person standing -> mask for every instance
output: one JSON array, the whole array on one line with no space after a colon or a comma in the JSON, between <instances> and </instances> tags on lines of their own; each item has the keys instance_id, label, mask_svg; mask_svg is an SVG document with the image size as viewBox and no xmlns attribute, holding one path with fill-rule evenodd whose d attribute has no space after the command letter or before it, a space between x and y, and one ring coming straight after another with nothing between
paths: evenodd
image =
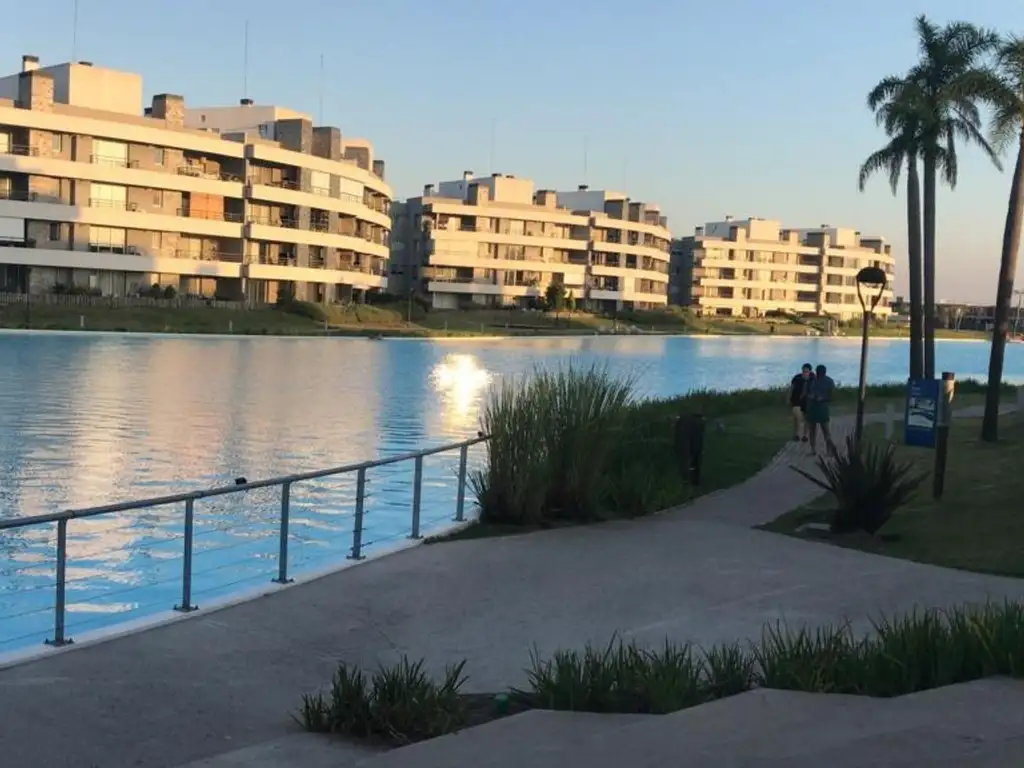
<instances>
[{"instance_id":1,"label":"person standing","mask_svg":"<svg viewBox=\"0 0 1024 768\"><path fill-rule=\"evenodd\" d=\"M811 363L805 363L802 367L801 372L794 376L791 381L791 386L789 394L789 403L792 413L794 433L793 442L808 441L806 417L805 418L810 385L814 378Z\"/></svg>"},{"instance_id":2,"label":"person standing","mask_svg":"<svg viewBox=\"0 0 1024 768\"><path fill-rule=\"evenodd\" d=\"M816 453L817 432L820 427L828 448L833 455L837 453L831 434L830 425L830 406L836 383L827 374L827 368L823 365L818 365L808 389L806 416L809 433L810 446L812 453Z\"/></svg>"}]
</instances>

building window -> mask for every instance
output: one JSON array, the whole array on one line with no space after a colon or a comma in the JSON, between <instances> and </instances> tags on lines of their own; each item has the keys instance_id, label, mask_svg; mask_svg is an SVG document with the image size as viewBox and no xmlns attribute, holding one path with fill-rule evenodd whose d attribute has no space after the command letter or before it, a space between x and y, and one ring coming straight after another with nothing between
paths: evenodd
<instances>
[{"instance_id":1,"label":"building window","mask_svg":"<svg viewBox=\"0 0 1024 768\"><path fill-rule=\"evenodd\" d=\"M126 237L126 230L106 227L89 226L89 245L91 251L101 251L122 253L125 251Z\"/></svg>"},{"instance_id":2,"label":"building window","mask_svg":"<svg viewBox=\"0 0 1024 768\"><path fill-rule=\"evenodd\" d=\"M160 147L154 147L154 161L155 165L159 166L163 166L165 163L165 150Z\"/></svg>"},{"instance_id":3,"label":"building window","mask_svg":"<svg viewBox=\"0 0 1024 768\"><path fill-rule=\"evenodd\" d=\"M162 208L164 204L164 195L163 190L154 190L153 197L153 202L154 206L158 208Z\"/></svg>"},{"instance_id":4,"label":"building window","mask_svg":"<svg viewBox=\"0 0 1024 768\"><path fill-rule=\"evenodd\" d=\"M11 149L11 137L9 133L0 132L0 154L9 154Z\"/></svg>"},{"instance_id":5,"label":"building window","mask_svg":"<svg viewBox=\"0 0 1024 768\"><path fill-rule=\"evenodd\" d=\"M64 134L54 133L52 136L52 151L56 154L62 154L64 150Z\"/></svg>"},{"instance_id":6,"label":"building window","mask_svg":"<svg viewBox=\"0 0 1024 768\"><path fill-rule=\"evenodd\" d=\"M92 163L116 167L128 167L128 146L126 143L97 139L93 141L92 154Z\"/></svg>"},{"instance_id":7,"label":"building window","mask_svg":"<svg viewBox=\"0 0 1024 768\"><path fill-rule=\"evenodd\" d=\"M90 187L90 207L111 208L125 210L127 206L127 188L122 186L94 183Z\"/></svg>"},{"instance_id":8,"label":"building window","mask_svg":"<svg viewBox=\"0 0 1024 768\"><path fill-rule=\"evenodd\" d=\"M58 222L51 222L49 225L48 239L51 241L59 241L62 239L61 224Z\"/></svg>"},{"instance_id":9,"label":"building window","mask_svg":"<svg viewBox=\"0 0 1024 768\"><path fill-rule=\"evenodd\" d=\"M267 140L275 140L274 132L275 124L272 122L267 122L259 125L258 128L258 132L260 137Z\"/></svg>"}]
</instances>

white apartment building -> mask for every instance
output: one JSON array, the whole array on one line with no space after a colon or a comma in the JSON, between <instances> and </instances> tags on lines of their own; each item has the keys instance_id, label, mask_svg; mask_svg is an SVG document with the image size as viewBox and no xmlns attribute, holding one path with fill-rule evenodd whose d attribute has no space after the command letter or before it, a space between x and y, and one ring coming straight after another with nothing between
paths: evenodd
<instances>
[{"instance_id":1,"label":"white apartment building","mask_svg":"<svg viewBox=\"0 0 1024 768\"><path fill-rule=\"evenodd\" d=\"M631 200L623 193L580 188L571 192L535 191L533 181L503 174L477 178L468 170L461 179L424 187L423 195L394 205L390 292L405 294L411 292L428 297L435 308L451 309L463 306L528 306L542 299L551 282L561 283L579 304L603 311L650 308L667 305L668 264L671 235L657 206Z\"/></svg>"},{"instance_id":2,"label":"white apartment building","mask_svg":"<svg viewBox=\"0 0 1024 768\"><path fill-rule=\"evenodd\" d=\"M695 235L672 243L671 294L673 303L691 307L700 315L757 317L772 312L785 312L800 315L828 315L847 320L862 314L857 292L856 274L864 267L878 266L888 275L888 282L876 311L882 318L891 313L895 261L889 244L881 237L868 237L853 229L834 227L826 224L816 228L782 228L779 221L757 218L736 220L728 216L725 221L709 223L695 229Z\"/></svg>"},{"instance_id":3,"label":"white apartment building","mask_svg":"<svg viewBox=\"0 0 1024 768\"><path fill-rule=\"evenodd\" d=\"M0 79L0 291L43 293L69 287L106 295L129 296L154 284L174 287L182 294L271 303L285 286L301 299L325 302L347 300L354 292L380 290L386 286L392 192L384 180L384 166L367 141L343 138L337 128L315 126L307 115L278 107L256 105L246 98L236 107L187 109L181 95L159 94L143 109L141 76L76 62L41 68L36 57L25 56L19 73Z\"/></svg>"}]
</instances>

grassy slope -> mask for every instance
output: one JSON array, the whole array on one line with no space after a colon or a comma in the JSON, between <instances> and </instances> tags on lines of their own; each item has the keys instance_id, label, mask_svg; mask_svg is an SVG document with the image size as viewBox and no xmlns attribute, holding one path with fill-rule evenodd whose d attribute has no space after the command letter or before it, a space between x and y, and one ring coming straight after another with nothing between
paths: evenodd
<instances>
[{"instance_id":1,"label":"grassy slope","mask_svg":"<svg viewBox=\"0 0 1024 768\"><path fill-rule=\"evenodd\" d=\"M1000 443L993 445L979 441L980 422L969 420L956 420L952 430L944 495L940 501L932 499L931 478L907 506L899 510L876 538L860 534L840 537L804 534L837 545L923 562L975 571L1024 576L1024 501L1024 417L1003 417ZM795 531L803 522L825 522L831 504L826 496L813 505L790 513L765 526L766 530L796 535ZM934 451L898 446L897 453L931 475L934 459Z\"/></svg>"},{"instance_id":2,"label":"grassy slope","mask_svg":"<svg viewBox=\"0 0 1024 768\"><path fill-rule=\"evenodd\" d=\"M415 303L411 308L403 301L394 304L334 306L329 309L330 334L339 335L461 336L488 335L545 335L623 331L634 328L644 333L746 335L804 335L812 325L784 320L763 321L726 318L697 318L679 309L651 312L624 312L614 319L582 313L550 313L498 310L444 311L426 312ZM50 330L81 330L83 317L85 330L192 333L228 333L278 335L324 335L323 323L269 309L235 310L206 308L81 308L33 304L27 314L24 306L0 306L0 328L32 328ZM899 329L876 329L875 335L899 335ZM971 334L961 333L957 338L970 338Z\"/></svg>"}]
</instances>

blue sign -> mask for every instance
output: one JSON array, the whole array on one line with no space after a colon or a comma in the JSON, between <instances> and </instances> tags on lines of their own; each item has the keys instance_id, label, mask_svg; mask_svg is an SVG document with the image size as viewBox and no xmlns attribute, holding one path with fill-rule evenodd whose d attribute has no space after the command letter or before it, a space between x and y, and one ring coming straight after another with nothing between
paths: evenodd
<instances>
[{"instance_id":1,"label":"blue sign","mask_svg":"<svg viewBox=\"0 0 1024 768\"><path fill-rule=\"evenodd\" d=\"M940 393L940 381L936 379L910 379L908 383L904 427L904 441L907 446L934 448L936 443L936 430L939 411Z\"/></svg>"}]
</instances>

